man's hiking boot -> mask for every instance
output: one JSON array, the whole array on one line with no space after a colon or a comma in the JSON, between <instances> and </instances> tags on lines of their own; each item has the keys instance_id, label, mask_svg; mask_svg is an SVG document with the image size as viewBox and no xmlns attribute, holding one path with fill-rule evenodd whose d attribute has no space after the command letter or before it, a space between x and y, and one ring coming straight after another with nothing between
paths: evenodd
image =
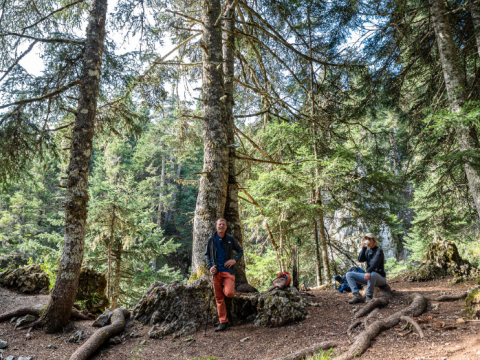
<instances>
[{"instance_id":1,"label":"man's hiking boot","mask_svg":"<svg viewBox=\"0 0 480 360\"><path fill-rule=\"evenodd\" d=\"M364 303L365 301L365 299L361 296L359 292L355 292L353 298L348 301L349 305L350 304Z\"/></svg>"},{"instance_id":2,"label":"man's hiking boot","mask_svg":"<svg viewBox=\"0 0 480 360\"><path fill-rule=\"evenodd\" d=\"M228 322L226 323L220 323L220 324L216 329L215 327L214 331L217 332L223 331L229 328Z\"/></svg>"},{"instance_id":3,"label":"man's hiking boot","mask_svg":"<svg viewBox=\"0 0 480 360\"><path fill-rule=\"evenodd\" d=\"M371 297L367 295L365 299L365 302L368 303L372 300L372 297Z\"/></svg>"}]
</instances>

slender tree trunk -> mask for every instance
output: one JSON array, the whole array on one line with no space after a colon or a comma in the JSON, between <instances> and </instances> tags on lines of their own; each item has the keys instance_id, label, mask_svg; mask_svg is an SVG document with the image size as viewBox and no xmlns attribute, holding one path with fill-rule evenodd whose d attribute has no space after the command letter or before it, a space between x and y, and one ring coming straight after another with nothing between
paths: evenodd
<instances>
[{"instance_id":1,"label":"slender tree trunk","mask_svg":"<svg viewBox=\"0 0 480 360\"><path fill-rule=\"evenodd\" d=\"M203 173L201 177L194 218L192 261L192 275L200 275L206 271L204 253L209 236L215 231L215 224L217 219L224 216L227 190L228 168L227 127L225 113L225 103L226 97L224 93L222 43L221 26L214 26L220 14L221 8L220 0L210 0L202 2L202 11L201 18L203 25L203 35L200 45L203 51L202 101L203 105L203 121L202 125L204 145L204 158Z\"/></svg>"},{"instance_id":2,"label":"slender tree trunk","mask_svg":"<svg viewBox=\"0 0 480 360\"><path fill-rule=\"evenodd\" d=\"M113 295L112 303L111 308L112 311L116 309L118 304L119 294L120 273L121 267L121 261L122 243L120 240L118 243L118 249L117 247L115 266L116 266L115 271L115 279Z\"/></svg>"},{"instance_id":3,"label":"slender tree trunk","mask_svg":"<svg viewBox=\"0 0 480 360\"><path fill-rule=\"evenodd\" d=\"M476 0L470 0L471 5L470 7L474 29L476 42L477 46L477 50L480 57L480 11L478 3L476 3Z\"/></svg>"},{"instance_id":4,"label":"slender tree trunk","mask_svg":"<svg viewBox=\"0 0 480 360\"><path fill-rule=\"evenodd\" d=\"M315 258L316 264L315 265L316 271L316 276L317 286L320 286L322 283L321 264L319 248L318 228L316 219L314 219L314 230L315 238L314 236L315 242Z\"/></svg>"},{"instance_id":5,"label":"slender tree trunk","mask_svg":"<svg viewBox=\"0 0 480 360\"><path fill-rule=\"evenodd\" d=\"M238 187L236 177L236 166L235 161L236 153L234 145L235 139L233 110L234 104L234 72L235 50L235 38L234 34L235 28L235 0L228 0L227 9L229 9L224 16L227 20L223 21L223 28L229 32L224 32L223 53L223 57L224 61L223 66L225 86L225 94L227 97L225 103L225 107L227 123L228 161L228 181L227 196L224 216L228 224L228 232L236 238L239 244L243 247L243 242L242 227L240 219L238 197ZM246 277L244 256L243 256L235 266L236 270L235 286L248 283Z\"/></svg>"},{"instance_id":6,"label":"slender tree trunk","mask_svg":"<svg viewBox=\"0 0 480 360\"><path fill-rule=\"evenodd\" d=\"M107 280L107 298L108 298L110 303L112 302L111 291L111 260L112 248L113 238L108 245L108 261Z\"/></svg>"},{"instance_id":7,"label":"slender tree trunk","mask_svg":"<svg viewBox=\"0 0 480 360\"><path fill-rule=\"evenodd\" d=\"M77 113L72 135L72 146L69 165L67 172L68 178L65 200L65 230L64 241L56 281L49 300L41 319L47 333L59 332L68 322L76 294L83 257L84 247L88 197L87 186L89 169L91 158L95 119L101 72L102 56L104 49L105 25L107 6L107 0L92 0L85 42L85 52L81 77L81 83Z\"/></svg>"},{"instance_id":8,"label":"slender tree trunk","mask_svg":"<svg viewBox=\"0 0 480 360\"><path fill-rule=\"evenodd\" d=\"M316 188L316 204L319 206L318 211L318 227L322 252L322 257L324 269L324 272L326 283L331 283L331 278L326 237L325 233L324 216L323 209L321 208L322 204L322 197L321 188ZM316 106L314 96L314 74L313 63L310 61L310 86L311 98L312 116L314 119L316 114L315 112ZM314 149L314 156L316 160L318 160L318 156L317 135L315 121L312 126ZM311 29L310 6L308 9L309 39L309 49L310 57L312 57L312 42ZM315 168L315 178L318 184L321 173L318 162Z\"/></svg>"},{"instance_id":9,"label":"slender tree trunk","mask_svg":"<svg viewBox=\"0 0 480 360\"><path fill-rule=\"evenodd\" d=\"M446 10L444 0L430 0L431 5L430 9L434 26L446 88L452 113L461 114L461 107L466 103L467 99L465 80L462 75L454 42L449 22L445 14ZM473 168L469 162L470 158L466 157L464 167L469 186L470 192L474 200L479 217L480 215L480 174ZM476 142L470 128L460 122L456 129L457 137L461 151L475 151L476 147Z\"/></svg>"},{"instance_id":10,"label":"slender tree trunk","mask_svg":"<svg viewBox=\"0 0 480 360\"><path fill-rule=\"evenodd\" d=\"M162 159L161 178L159 196L159 200L157 216L157 225L160 229L161 228L162 224L162 210L163 192L165 185L165 157L166 156L162 155Z\"/></svg>"}]
</instances>

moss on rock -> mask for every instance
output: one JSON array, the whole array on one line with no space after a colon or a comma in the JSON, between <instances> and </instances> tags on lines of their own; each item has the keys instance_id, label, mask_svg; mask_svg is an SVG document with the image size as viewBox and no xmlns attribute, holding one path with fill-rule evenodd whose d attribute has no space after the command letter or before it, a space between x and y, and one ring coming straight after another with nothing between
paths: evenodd
<instances>
[{"instance_id":1,"label":"moss on rock","mask_svg":"<svg viewBox=\"0 0 480 360\"><path fill-rule=\"evenodd\" d=\"M23 293L37 293L48 294L50 284L50 280L45 271L41 269L40 265L33 265L15 269L10 269L0 273L0 285L15 289Z\"/></svg>"},{"instance_id":2,"label":"moss on rock","mask_svg":"<svg viewBox=\"0 0 480 360\"><path fill-rule=\"evenodd\" d=\"M106 289L107 283L105 274L104 274L93 269L92 267L84 266L81 269L77 294L75 300L83 302L83 307L90 313L94 314L103 312L109 305L109 301L106 295Z\"/></svg>"},{"instance_id":3,"label":"moss on rock","mask_svg":"<svg viewBox=\"0 0 480 360\"><path fill-rule=\"evenodd\" d=\"M208 305L209 317L213 323L218 323L218 317L216 304L214 296L210 296L210 282L204 278L190 282L185 285L178 281L174 281L169 284L156 281L149 288L135 307L133 311L136 320L153 326L148 335L152 338L159 338L174 333L174 336L180 336L189 335L195 332L206 322ZM256 326L276 327L292 322L304 319L307 313L305 309L306 304L297 289L288 289L262 293L237 294L232 298L226 298L226 304L228 317L230 324L237 324L254 321Z\"/></svg>"},{"instance_id":4,"label":"moss on rock","mask_svg":"<svg viewBox=\"0 0 480 360\"><path fill-rule=\"evenodd\" d=\"M446 240L443 240L436 238L429 246L423 259L419 269L410 274L405 277L405 281L428 281L447 276L453 276L454 278L452 282L455 283L475 279L480 276L479 270L472 265L467 261L462 259L454 242Z\"/></svg>"}]
</instances>

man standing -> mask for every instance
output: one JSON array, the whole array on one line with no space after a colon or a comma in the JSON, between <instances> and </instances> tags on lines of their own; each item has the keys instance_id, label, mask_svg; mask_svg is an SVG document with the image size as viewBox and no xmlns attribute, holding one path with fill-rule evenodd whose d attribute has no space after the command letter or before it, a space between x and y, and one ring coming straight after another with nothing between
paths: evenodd
<instances>
[{"instance_id":1,"label":"man standing","mask_svg":"<svg viewBox=\"0 0 480 360\"><path fill-rule=\"evenodd\" d=\"M354 296L349 302L349 304L353 304L367 302L371 301L373 296L375 286L382 286L386 284L386 275L384 267L384 255L383 250L378 247L375 237L372 233L366 233L362 249L357 260L360 262L367 262L367 268L365 274L353 272L349 272L346 274L346 278ZM367 284L366 300L360 294L356 284L357 282L361 284Z\"/></svg>"},{"instance_id":2,"label":"man standing","mask_svg":"<svg viewBox=\"0 0 480 360\"><path fill-rule=\"evenodd\" d=\"M214 331L216 332L225 330L229 327L228 324L227 313L225 303L225 296L231 298L234 296L235 282L235 264L243 255L243 250L233 235L226 234L227 224L225 218L219 218L216 223L217 232L208 239L205 255L207 264L207 267L214 276L213 284L214 288L220 324ZM231 259L233 248L237 253L234 259Z\"/></svg>"}]
</instances>

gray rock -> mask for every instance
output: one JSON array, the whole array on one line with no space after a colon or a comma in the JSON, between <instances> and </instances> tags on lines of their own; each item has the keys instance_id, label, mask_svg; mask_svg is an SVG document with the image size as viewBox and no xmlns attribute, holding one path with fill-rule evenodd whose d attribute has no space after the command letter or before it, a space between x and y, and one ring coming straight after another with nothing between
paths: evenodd
<instances>
[{"instance_id":1,"label":"gray rock","mask_svg":"<svg viewBox=\"0 0 480 360\"><path fill-rule=\"evenodd\" d=\"M15 322L18 318L19 317L14 317L10 319L10 323L11 323Z\"/></svg>"},{"instance_id":2,"label":"gray rock","mask_svg":"<svg viewBox=\"0 0 480 360\"><path fill-rule=\"evenodd\" d=\"M242 343L247 341L250 340L250 337L247 337L240 340L241 343L242 341Z\"/></svg>"},{"instance_id":3,"label":"gray rock","mask_svg":"<svg viewBox=\"0 0 480 360\"><path fill-rule=\"evenodd\" d=\"M36 316L32 315L28 314L30 315L28 315L18 318L15 325L15 329L20 326L27 324L36 320L37 318Z\"/></svg>"},{"instance_id":4,"label":"gray rock","mask_svg":"<svg viewBox=\"0 0 480 360\"><path fill-rule=\"evenodd\" d=\"M139 343L139 345L146 345L147 341L146 343L146 340L141 340Z\"/></svg>"},{"instance_id":5,"label":"gray rock","mask_svg":"<svg viewBox=\"0 0 480 360\"><path fill-rule=\"evenodd\" d=\"M19 357L18 360L31 360L34 358L32 357Z\"/></svg>"},{"instance_id":6,"label":"gray rock","mask_svg":"<svg viewBox=\"0 0 480 360\"><path fill-rule=\"evenodd\" d=\"M109 344L113 345L120 344L122 342L122 338L121 340L120 336L116 336L109 339Z\"/></svg>"},{"instance_id":7,"label":"gray rock","mask_svg":"<svg viewBox=\"0 0 480 360\"><path fill-rule=\"evenodd\" d=\"M9 356L4 360L14 360L14 356Z\"/></svg>"},{"instance_id":8,"label":"gray rock","mask_svg":"<svg viewBox=\"0 0 480 360\"><path fill-rule=\"evenodd\" d=\"M132 331L130 334L131 339L132 338L137 338L141 336L137 334L136 331Z\"/></svg>"},{"instance_id":9,"label":"gray rock","mask_svg":"<svg viewBox=\"0 0 480 360\"><path fill-rule=\"evenodd\" d=\"M108 309L106 309L96 320L92 325L92 326L97 327L103 327L109 324L112 316L113 314L113 312Z\"/></svg>"},{"instance_id":10,"label":"gray rock","mask_svg":"<svg viewBox=\"0 0 480 360\"><path fill-rule=\"evenodd\" d=\"M47 349L54 350L55 350L59 347L54 346L56 345L51 344L47 346Z\"/></svg>"},{"instance_id":11,"label":"gray rock","mask_svg":"<svg viewBox=\"0 0 480 360\"><path fill-rule=\"evenodd\" d=\"M79 330L73 334L69 339L68 342L74 343L78 343L82 341L85 337L82 330Z\"/></svg>"},{"instance_id":12,"label":"gray rock","mask_svg":"<svg viewBox=\"0 0 480 360\"><path fill-rule=\"evenodd\" d=\"M7 348L8 344L7 341L1 340L0 341L0 349L4 349Z\"/></svg>"}]
</instances>

